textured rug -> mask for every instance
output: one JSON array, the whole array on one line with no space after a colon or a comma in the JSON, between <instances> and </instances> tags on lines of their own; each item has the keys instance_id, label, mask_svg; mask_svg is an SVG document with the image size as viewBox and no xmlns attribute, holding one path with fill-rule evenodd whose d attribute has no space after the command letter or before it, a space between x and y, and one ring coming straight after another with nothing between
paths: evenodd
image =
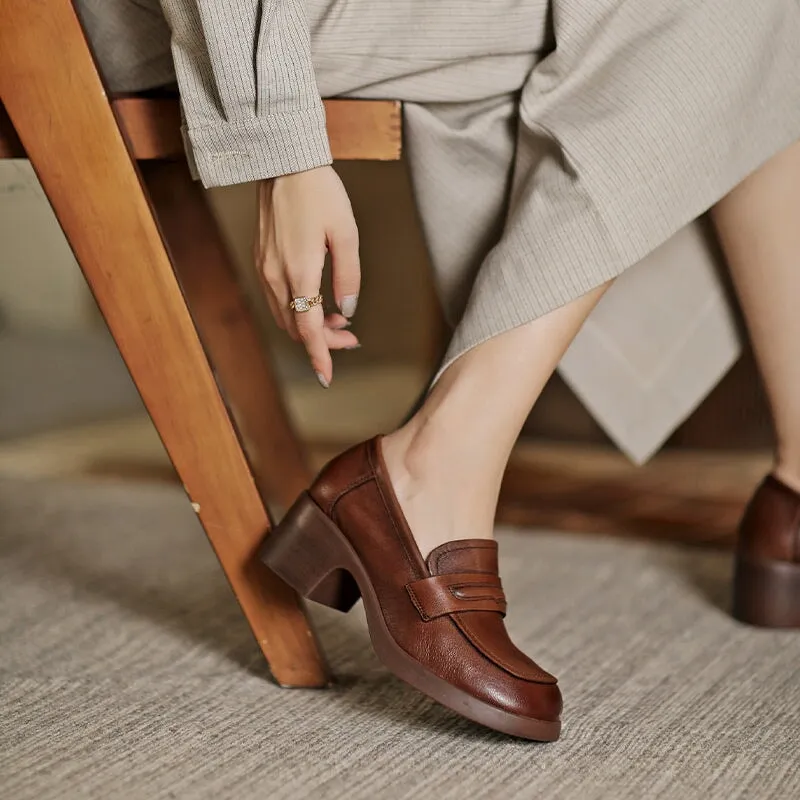
<instances>
[{"instance_id":1,"label":"textured rug","mask_svg":"<svg viewBox=\"0 0 800 800\"><path fill-rule=\"evenodd\" d=\"M370 650L360 606L349 615L313 613L338 682L330 691L282 690L271 684L258 652L183 494L169 486L33 482L5 479L0 490L0 795L14 800L90 798L269 798L273 800L425 800L534 799L593 800L800 798L800 634L757 631L733 623L724 610L730 568L723 555L653 545L508 530L500 531L503 576L510 600L509 626L516 641L560 677L567 704L563 740L547 746L509 739L465 722L404 686L381 667Z\"/></svg>"}]
</instances>

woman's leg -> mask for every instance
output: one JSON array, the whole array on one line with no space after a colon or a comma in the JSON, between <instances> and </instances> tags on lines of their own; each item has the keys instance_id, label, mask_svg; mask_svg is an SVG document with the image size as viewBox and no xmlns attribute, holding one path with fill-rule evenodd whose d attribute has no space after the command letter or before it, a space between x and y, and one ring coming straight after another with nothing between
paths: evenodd
<instances>
[{"instance_id":1,"label":"woman's leg","mask_svg":"<svg viewBox=\"0 0 800 800\"><path fill-rule=\"evenodd\" d=\"M395 488L423 554L450 539L491 537L496 503L505 466L525 418L573 337L605 290L607 284L552 312L473 348L447 369L420 411L404 427L384 440L384 452ZM800 492L800 316L797 305L800 294L800 227L796 218L800 207L800 142L772 158L716 205L713 214L748 324L773 413L777 439L775 475Z\"/></svg>"},{"instance_id":2,"label":"woman's leg","mask_svg":"<svg viewBox=\"0 0 800 800\"><path fill-rule=\"evenodd\" d=\"M546 315L480 344L455 361L443 374L421 409L404 427L383 439L383 452L396 494L423 556L442 543L456 539L491 538L501 480L514 443L531 408L575 335L606 289L608 283Z\"/></svg>"},{"instance_id":3,"label":"woman's leg","mask_svg":"<svg viewBox=\"0 0 800 800\"><path fill-rule=\"evenodd\" d=\"M800 142L775 156L716 205L713 215L744 313L770 403L777 440L775 475L792 488L800 492L800 307Z\"/></svg>"}]
</instances>

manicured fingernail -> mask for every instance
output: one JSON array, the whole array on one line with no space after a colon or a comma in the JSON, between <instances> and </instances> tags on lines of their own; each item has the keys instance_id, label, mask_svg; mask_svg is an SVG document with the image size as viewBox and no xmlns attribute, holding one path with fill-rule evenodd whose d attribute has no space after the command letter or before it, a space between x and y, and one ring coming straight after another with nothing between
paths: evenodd
<instances>
[{"instance_id":1,"label":"manicured fingernail","mask_svg":"<svg viewBox=\"0 0 800 800\"><path fill-rule=\"evenodd\" d=\"M317 379L322 387L326 389L329 388L330 385L322 373L316 372Z\"/></svg>"},{"instance_id":2,"label":"manicured fingernail","mask_svg":"<svg viewBox=\"0 0 800 800\"><path fill-rule=\"evenodd\" d=\"M351 320L347 319L345 322L337 326L336 330L342 330L350 327L352 324Z\"/></svg>"},{"instance_id":3,"label":"manicured fingernail","mask_svg":"<svg viewBox=\"0 0 800 800\"><path fill-rule=\"evenodd\" d=\"M346 350L356 350L361 348L363 346L359 343L343 348Z\"/></svg>"},{"instance_id":4,"label":"manicured fingernail","mask_svg":"<svg viewBox=\"0 0 800 800\"><path fill-rule=\"evenodd\" d=\"M356 309L358 298L358 294L343 296L340 307L341 313L346 317L352 317L354 314Z\"/></svg>"}]
</instances>

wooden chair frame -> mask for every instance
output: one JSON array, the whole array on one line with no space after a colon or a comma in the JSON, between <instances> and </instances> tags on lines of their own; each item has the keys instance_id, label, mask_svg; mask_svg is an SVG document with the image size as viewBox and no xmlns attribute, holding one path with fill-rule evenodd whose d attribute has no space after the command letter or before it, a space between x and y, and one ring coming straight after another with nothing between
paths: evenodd
<instances>
[{"instance_id":1,"label":"wooden chair frame","mask_svg":"<svg viewBox=\"0 0 800 800\"><path fill-rule=\"evenodd\" d=\"M299 599L255 558L256 547L271 525L263 498L271 494L286 506L310 480L302 449L294 433L248 306L234 278L227 252L199 187L189 178L179 134L177 103L173 99L108 98L70 0L0 0L0 157L29 157L172 461L278 683L285 686L325 686L327 671ZM398 159L400 155L400 109L396 102L330 101L327 106L332 149L336 158ZM252 442L258 467L254 475L211 368L209 359L247 440Z\"/></svg>"}]
</instances>

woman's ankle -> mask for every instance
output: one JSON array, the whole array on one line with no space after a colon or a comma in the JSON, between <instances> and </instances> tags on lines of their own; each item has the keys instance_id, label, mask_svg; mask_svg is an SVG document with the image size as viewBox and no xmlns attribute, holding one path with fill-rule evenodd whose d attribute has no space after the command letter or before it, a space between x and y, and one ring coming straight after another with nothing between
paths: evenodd
<instances>
[{"instance_id":1,"label":"woman's ankle","mask_svg":"<svg viewBox=\"0 0 800 800\"><path fill-rule=\"evenodd\" d=\"M788 458L780 455L776 460L772 470L772 475L784 484L796 492L800 493L800 456L797 458Z\"/></svg>"}]
</instances>

